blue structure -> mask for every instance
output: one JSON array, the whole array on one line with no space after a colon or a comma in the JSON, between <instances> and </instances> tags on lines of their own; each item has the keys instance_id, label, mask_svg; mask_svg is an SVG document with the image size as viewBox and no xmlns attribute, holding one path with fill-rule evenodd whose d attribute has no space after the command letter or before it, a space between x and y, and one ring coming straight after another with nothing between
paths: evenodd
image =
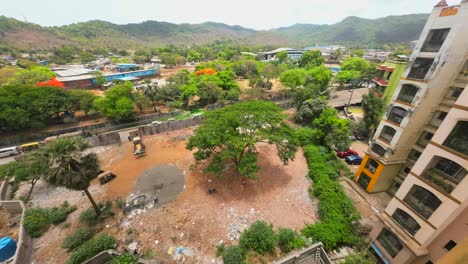
<instances>
[{"instance_id":1,"label":"blue structure","mask_svg":"<svg viewBox=\"0 0 468 264\"><path fill-rule=\"evenodd\" d=\"M127 72L123 72L110 75L104 76L106 78L107 82L111 82L115 80L121 79L127 77L145 77L155 75L157 74L157 69L149 69L145 70L135 71ZM96 84L96 78L93 78L92 81L93 84Z\"/></svg>"},{"instance_id":2,"label":"blue structure","mask_svg":"<svg viewBox=\"0 0 468 264\"><path fill-rule=\"evenodd\" d=\"M122 64L117 64L117 71L119 72L123 72L134 71L140 69L140 65L136 64L128 63L120 63Z\"/></svg>"},{"instance_id":3,"label":"blue structure","mask_svg":"<svg viewBox=\"0 0 468 264\"><path fill-rule=\"evenodd\" d=\"M2 237L4 238L0 238L0 262L2 262L14 256L15 255L17 246L15 241L12 238L8 237Z\"/></svg>"}]
</instances>

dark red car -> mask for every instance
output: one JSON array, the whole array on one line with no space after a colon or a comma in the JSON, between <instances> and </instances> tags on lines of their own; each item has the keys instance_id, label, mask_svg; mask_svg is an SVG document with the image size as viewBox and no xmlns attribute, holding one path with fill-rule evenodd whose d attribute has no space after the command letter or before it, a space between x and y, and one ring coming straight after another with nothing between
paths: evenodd
<instances>
[{"instance_id":1,"label":"dark red car","mask_svg":"<svg viewBox=\"0 0 468 264\"><path fill-rule=\"evenodd\" d=\"M337 153L338 157L343 158L345 158L349 156L359 156L357 152L353 150L349 149L346 151L338 151Z\"/></svg>"}]
</instances>

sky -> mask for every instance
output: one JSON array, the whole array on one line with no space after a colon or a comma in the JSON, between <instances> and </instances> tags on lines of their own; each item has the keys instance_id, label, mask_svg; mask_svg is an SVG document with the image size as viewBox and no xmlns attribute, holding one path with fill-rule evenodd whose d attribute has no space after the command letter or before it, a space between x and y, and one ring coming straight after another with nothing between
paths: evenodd
<instances>
[{"instance_id":1,"label":"sky","mask_svg":"<svg viewBox=\"0 0 468 264\"><path fill-rule=\"evenodd\" d=\"M175 23L200 23L208 21L225 23L231 25L240 25L244 27L260 30L289 26L297 23L318 24L331 24L336 23L349 16L356 16L364 18L376 18L393 15L420 13L429 13L438 0L290 0L286 1L268 0L146 0L1 0L0 9L0 14L9 17L46 26L56 26L98 19L119 24L136 23L148 20L164 21ZM448 4L457 4L461 1L448 0Z\"/></svg>"}]
</instances>

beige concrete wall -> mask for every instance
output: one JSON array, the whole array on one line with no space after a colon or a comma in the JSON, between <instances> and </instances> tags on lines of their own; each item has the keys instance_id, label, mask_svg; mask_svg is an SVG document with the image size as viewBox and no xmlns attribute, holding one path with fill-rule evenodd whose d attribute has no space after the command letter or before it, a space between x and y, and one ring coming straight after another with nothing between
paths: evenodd
<instances>
[{"instance_id":1,"label":"beige concrete wall","mask_svg":"<svg viewBox=\"0 0 468 264\"><path fill-rule=\"evenodd\" d=\"M374 185L372 192L378 192L387 191L389 187L390 188L393 181L393 179L398 173L401 170L402 164L398 164L394 165L386 165L383 169L378 179Z\"/></svg>"}]
</instances>

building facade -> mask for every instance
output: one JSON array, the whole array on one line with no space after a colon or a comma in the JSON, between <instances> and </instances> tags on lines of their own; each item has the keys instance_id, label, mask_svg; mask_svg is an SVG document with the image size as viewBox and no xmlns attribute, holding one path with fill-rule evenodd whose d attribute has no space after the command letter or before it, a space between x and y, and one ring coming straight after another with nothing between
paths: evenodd
<instances>
[{"instance_id":1,"label":"building facade","mask_svg":"<svg viewBox=\"0 0 468 264\"><path fill-rule=\"evenodd\" d=\"M400 81L400 78L405 70L407 63L407 59L396 59L392 60L389 60L378 66L376 74L373 80L375 87L374 91L377 96L382 98L387 106L396 90Z\"/></svg>"},{"instance_id":2,"label":"building facade","mask_svg":"<svg viewBox=\"0 0 468 264\"><path fill-rule=\"evenodd\" d=\"M371 144L355 177L355 181L368 192L379 192L386 191L393 196L385 210L377 215L378 219L369 236L371 246L380 263L434 263L455 247L468 235L468 149L468 0L464 0L458 5L450 6L443 0L436 5L431 13L384 116L377 129Z\"/></svg>"}]
</instances>

